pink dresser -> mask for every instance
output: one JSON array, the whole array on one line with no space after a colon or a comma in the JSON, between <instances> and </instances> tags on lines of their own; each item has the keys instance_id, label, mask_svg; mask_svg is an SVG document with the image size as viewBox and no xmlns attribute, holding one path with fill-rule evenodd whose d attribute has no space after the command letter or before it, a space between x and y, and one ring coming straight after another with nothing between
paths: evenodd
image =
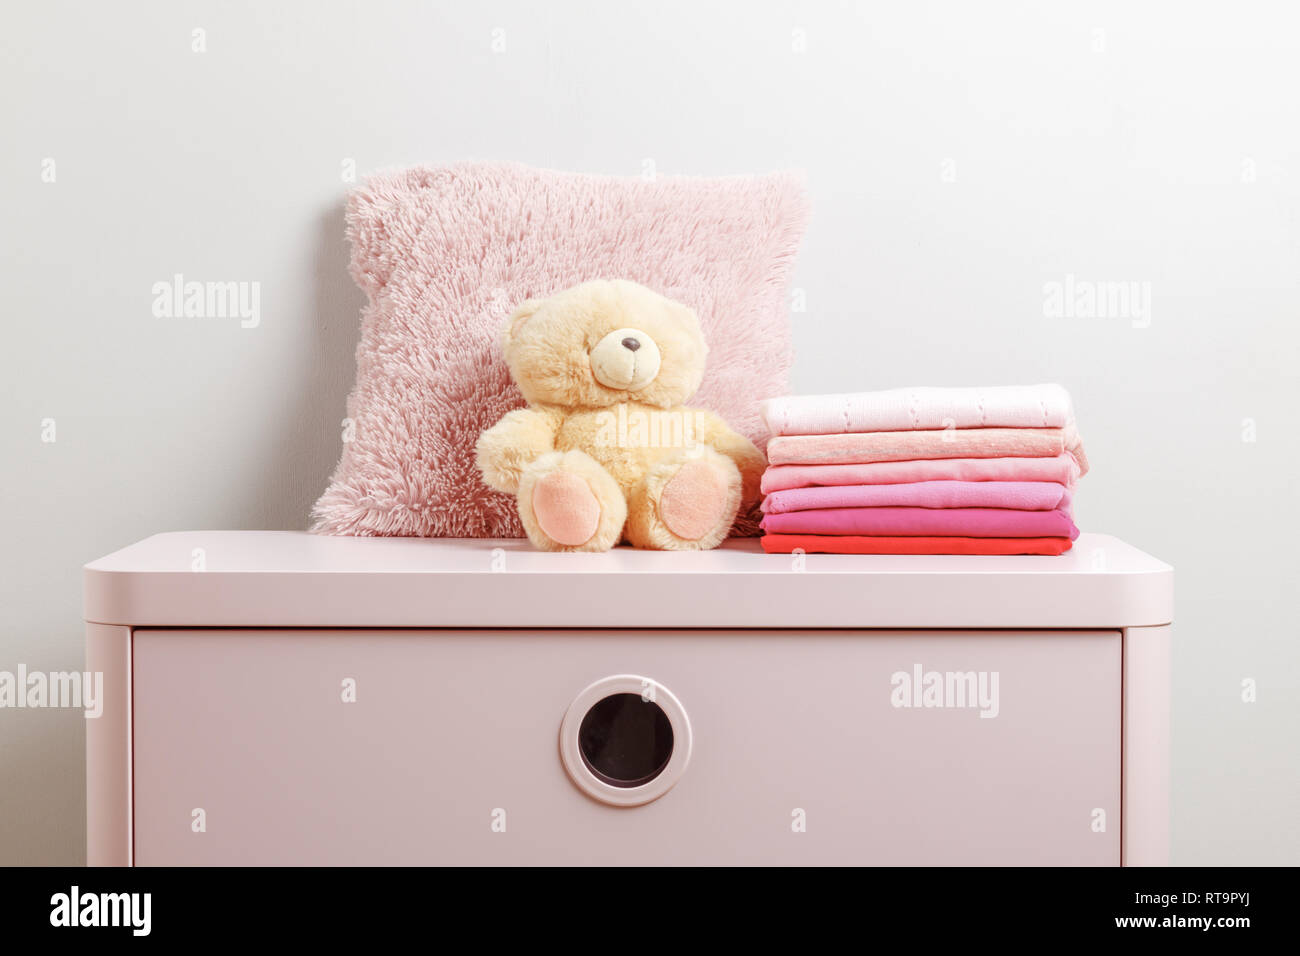
<instances>
[{"instance_id":1,"label":"pink dresser","mask_svg":"<svg viewBox=\"0 0 1300 956\"><path fill-rule=\"evenodd\" d=\"M704 553L543 554L517 541L328 538L288 532L188 532L158 535L90 564L84 570L88 668L105 674L104 714L87 722L88 856L90 864L1163 864L1167 854L1171 568L1114 538L1084 534L1065 557L764 555L752 540Z\"/></svg>"}]
</instances>

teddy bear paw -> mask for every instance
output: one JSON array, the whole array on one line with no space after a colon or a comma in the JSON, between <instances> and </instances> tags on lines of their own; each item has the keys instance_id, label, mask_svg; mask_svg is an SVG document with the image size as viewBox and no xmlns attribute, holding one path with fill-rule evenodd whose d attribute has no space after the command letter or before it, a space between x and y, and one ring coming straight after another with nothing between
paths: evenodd
<instances>
[{"instance_id":1,"label":"teddy bear paw","mask_svg":"<svg viewBox=\"0 0 1300 956\"><path fill-rule=\"evenodd\" d=\"M664 523L676 536L685 540L696 541L706 537L717 528L726 515L728 500L727 475L710 461L694 460L683 464L665 485L660 493L659 512Z\"/></svg>"},{"instance_id":2,"label":"teddy bear paw","mask_svg":"<svg viewBox=\"0 0 1300 956\"><path fill-rule=\"evenodd\" d=\"M637 546L673 550L695 550L715 548L727 535L734 521L741 500L741 476L733 461L711 449L703 449L660 464L654 468L634 495L629 515L628 536Z\"/></svg>"},{"instance_id":3,"label":"teddy bear paw","mask_svg":"<svg viewBox=\"0 0 1300 956\"><path fill-rule=\"evenodd\" d=\"M590 540L597 530L601 511L600 504L587 482L575 474L564 472L553 472L540 478L533 487L532 504L540 529L561 546L579 546Z\"/></svg>"},{"instance_id":4,"label":"teddy bear paw","mask_svg":"<svg viewBox=\"0 0 1300 956\"><path fill-rule=\"evenodd\" d=\"M546 454L528 467L520 484L518 498L520 516L530 540L540 549L555 551L604 551L618 543L626 516L626 504L619 486L604 468L582 451Z\"/></svg>"}]
</instances>

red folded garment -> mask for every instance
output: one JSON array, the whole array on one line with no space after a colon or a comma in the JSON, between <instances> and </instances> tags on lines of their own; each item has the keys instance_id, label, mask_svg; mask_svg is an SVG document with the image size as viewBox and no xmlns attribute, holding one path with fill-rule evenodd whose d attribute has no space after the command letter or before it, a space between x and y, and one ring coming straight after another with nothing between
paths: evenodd
<instances>
[{"instance_id":1,"label":"red folded garment","mask_svg":"<svg viewBox=\"0 0 1300 956\"><path fill-rule=\"evenodd\" d=\"M869 554L950 554L973 555L1059 555L1071 549L1072 541L1066 537L986 538L946 536L937 537L911 536L876 536L789 534L767 534L760 539L765 552L775 554L801 550L808 553Z\"/></svg>"}]
</instances>

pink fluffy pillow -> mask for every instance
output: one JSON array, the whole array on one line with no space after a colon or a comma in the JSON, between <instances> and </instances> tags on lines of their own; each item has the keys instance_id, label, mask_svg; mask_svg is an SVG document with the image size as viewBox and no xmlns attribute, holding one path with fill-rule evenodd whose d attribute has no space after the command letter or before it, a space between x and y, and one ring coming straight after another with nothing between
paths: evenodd
<instances>
[{"instance_id":1,"label":"pink fluffy pillow","mask_svg":"<svg viewBox=\"0 0 1300 956\"><path fill-rule=\"evenodd\" d=\"M480 433L522 402L500 354L500 330L514 305L595 278L628 278L693 307L699 315L710 350L704 383L690 403L716 412L760 445L766 434L757 405L761 399L787 393L791 350L787 314L787 285L808 212L801 180L790 173L759 177L635 179L560 173L510 164L467 163L438 168L420 168L376 175L351 195L347 215L353 276L369 296L357 356L357 381L347 404L352 426L330 485L313 508L313 531L327 534L496 537L522 536L513 498L484 487L475 466L474 445Z\"/></svg>"}]
</instances>

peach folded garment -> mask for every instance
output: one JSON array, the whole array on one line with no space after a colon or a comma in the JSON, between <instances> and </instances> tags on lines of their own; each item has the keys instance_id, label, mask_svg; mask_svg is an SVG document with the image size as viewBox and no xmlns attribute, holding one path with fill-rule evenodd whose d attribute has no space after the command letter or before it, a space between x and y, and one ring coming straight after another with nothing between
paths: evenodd
<instances>
[{"instance_id":1,"label":"peach folded garment","mask_svg":"<svg viewBox=\"0 0 1300 956\"><path fill-rule=\"evenodd\" d=\"M1064 485L1052 482L958 481L931 481L897 484L855 485L799 488L775 492L767 496L762 503L762 511L773 514L818 509L904 506L934 509L987 508L1044 511L1060 508L1067 511L1070 503L1070 492Z\"/></svg>"},{"instance_id":2,"label":"peach folded garment","mask_svg":"<svg viewBox=\"0 0 1300 956\"><path fill-rule=\"evenodd\" d=\"M1068 452L1078 463L1080 476L1087 473L1087 464L1077 432L1073 427L1041 429L1023 428L952 429L812 435L778 436L769 442L767 452L770 464L839 464L957 458L1056 457Z\"/></svg>"},{"instance_id":3,"label":"peach folded garment","mask_svg":"<svg viewBox=\"0 0 1300 956\"><path fill-rule=\"evenodd\" d=\"M788 534L769 534L760 539L766 553L790 553L797 550L809 553L860 554L897 554L1012 555L1058 555L1072 549L1071 539L1063 537L1006 538L938 537L838 536Z\"/></svg>"},{"instance_id":4,"label":"peach folded garment","mask_svg":"<svg viewBox=\"0 0 1300 956\"><path fill-rule=\"evenodd\" d=\"M1068 392L1058 384L1021 386L965 387L916 387L857 393L780 397L763 401L760 410L772 436L929 429L1010 427L1023 428L1065 427L1075 421Z\"/></svg>"},{"instance_id":5,"label":"peach folded garment","mask_svg":"<svg viewBox=\"0 0 1300 956\"><path fill-rule=\"evenodd\" d=\"M770 466L763 475L761 489L764 494L790 489L817 486L892 484L941 480L975 482L998 481L1055 482L1071 488L1080 474L1073 456L1064 454L1055 457L1033 458L990 458L928 459L888 462L839 464L797 464Z\"/></svg>"},{"instance_id":6,"label":"peach folded garment","mask_svg":"<svg viewBox=\"0 0 1300 956\"><path fill-rule=\"evenodd\" d=\"M1038 511L986 508L935 509L912 507L865 507L810 510L765 515L760 525L767 534L791 534L894 536L947 536L1003 538L1022 537L1066 537L1072 540L1079 534L1069 515L1060 510Z\"/></svg>"}]
</instances>

